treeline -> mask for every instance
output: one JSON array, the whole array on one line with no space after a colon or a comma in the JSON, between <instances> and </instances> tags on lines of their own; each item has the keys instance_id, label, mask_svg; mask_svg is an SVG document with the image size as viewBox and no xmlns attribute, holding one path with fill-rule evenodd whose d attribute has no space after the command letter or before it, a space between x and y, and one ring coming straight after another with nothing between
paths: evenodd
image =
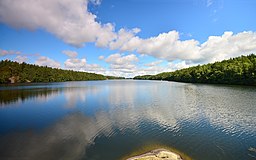
<instances>
[{"instance_id":1,"label":"treeline","mask_svg":"<svg viewBox=\"0 0 256 160\"><path fill-rule=\"evenodd\" d=\"M59 69L55 68L51 68L46 66L41 66L23 63L19 63L8 60L2 60L0 63L0 83L14 83L19 82L17 83L32 82L56 82L71 81L75 81L96 80L103 80L107 79L105 76L98 74L93 73L81 72L76 71Z\"/></svg>"},{"instance_id":2,"label":"treeline","mask_svg":"<svg viewBox=\"0 0 256 160\"><path fill-rule=\"evenodd\" d=\"M110 80L119 79L125 79L125 77L121 77L111 76L106 76L106 78Z\"/></svg>"},{"instance_id":3,"label":"treeline","mask_svg":"<svg viewBox=\"0 0 256 160\"><path fill-rule=\"evenodd\" d=\"M239 84L252 85L256 85L256 55L252 54L247 56L241 56L236 58L232 58L228 60L224 60L220 62L217 62L204 65L200 65L179 70L172 72L166 72L155 75L151 75L137 76L133 79L154 80L162 80L182 82L197 83L204 83L227 84Z\"/></svg>"}]
</instances>

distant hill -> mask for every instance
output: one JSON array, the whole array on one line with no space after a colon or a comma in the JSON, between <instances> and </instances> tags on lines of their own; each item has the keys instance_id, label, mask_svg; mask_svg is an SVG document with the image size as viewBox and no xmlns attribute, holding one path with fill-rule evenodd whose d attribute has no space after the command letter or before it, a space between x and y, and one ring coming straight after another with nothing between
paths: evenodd
<instances>
[{"instance_id":1,"label":"distant hill","mask_svg":"<svg viewBox=\"0 0 256 160\"><path fill-rule=\"evenodd\" d=\"M228 60L224 60L220 62L217 62L204 65L200 65L179 70L172 72L166 72L155 75L151 75L137 76L133 79L154 80L162 80L182 82L197 83L203 83L226 84L235 84L252 85L256 85L256 54L252 54L247 56L241 56L236 58L232 58Z\"/></svg>"},{"instance_id":2,"label":"distant hill","mask_svg":"<svg viewBox=\"0 0 256 160\"><path fill-rule=\"evenodd\" d=\"M56 82L71 81L75 81L96 80L104 80L108 79L105 76L98 74L93 73L81 72L76 71L59 69L55 68L51 68L46 66L41 66L24 63L19 63L8 60L4 60L0 61L0 83L14 83L35 82Z\"/></svg>"}]
</instances>

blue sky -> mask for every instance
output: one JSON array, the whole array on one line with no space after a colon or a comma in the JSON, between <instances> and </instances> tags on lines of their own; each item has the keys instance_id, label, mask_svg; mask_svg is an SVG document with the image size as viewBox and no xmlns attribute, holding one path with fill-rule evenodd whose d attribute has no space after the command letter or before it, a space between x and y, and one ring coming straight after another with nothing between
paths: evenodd
<instances>
[{"instance_id":1,"label":"blue sky","mask_svg":"<svg viewBox=\"0 0 256 160\"><path fill-rule=\"evenodd\" d=\"M256 0L149 0L43 0L39 1L21 0L1 0L0 5L0 60L9 59L17 61L60 68L99 73L109 75L132 77L136 75L147 74L154 74L166 71L171 71L195 65L218 61L232 57L256 53Z\"/></svg>"}]
</instances>

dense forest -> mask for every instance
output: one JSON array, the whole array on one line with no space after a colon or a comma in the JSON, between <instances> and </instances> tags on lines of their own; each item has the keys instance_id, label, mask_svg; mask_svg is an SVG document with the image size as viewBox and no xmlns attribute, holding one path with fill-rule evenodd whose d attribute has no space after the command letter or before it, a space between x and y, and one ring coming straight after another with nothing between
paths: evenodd
<instances>
[{"instance_id":1,"label":"dense forest","mask_svg":"<svg viewBox=\"0 0 256 160\"><path fill-rule=\"evenodd\" d=\"M32 82L55 82L70 81L74 81L95 80L103 80L107 79L105 76L98 74L93 73L81 72L76 71L59 69L55 68L51 68L46 66L41 66L23 63L19 63L8 60L2 60L0 63L0 83L14 83L19 82L17 83Z\"/></svg>"},{"instance_id":2,"label":"dense forest","mask_svg":"<svg viewBox=\"0 0 256 160\"><path fill-rule=\"evenodd\" d=\"M228 84L239 84L252 85L256 85L256 55L252 54L247 56L241 56L236 58L232 58L228 60L224 60L220 62L217 62L204 65L200 65L179 70L172 72L166 72L155 75L151 75L137 76L133 79L154 80L164 80L181 82L200 83L205 83Z\"/></svg>"}]
</instances>

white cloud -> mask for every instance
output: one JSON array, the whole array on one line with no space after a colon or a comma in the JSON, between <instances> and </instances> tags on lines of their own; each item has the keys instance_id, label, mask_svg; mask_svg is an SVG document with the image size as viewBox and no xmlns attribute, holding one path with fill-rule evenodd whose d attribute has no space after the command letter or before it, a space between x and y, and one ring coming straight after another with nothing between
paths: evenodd
<instances>
[{"instance_id":1,"label":"white cloud","mask_svg":"<svg viewBox=\"0 0 256 160\"><path fill-rule=\"evenodd\" d=\"M162 72L171 71L167 68L162 66L150 66L152 67L143 68L139 68L135 74L134 72L134 75L132 77L139 75L154 75Z\"/></svg>"},{"instance_id":2,"label":"white cloud","mask_svg":"<svg viewBox=\"0 0 256 160\"><path fill-rule=\"evenodd\" d=\"M84 67L83 71L96 73L101 74L105 74L106 70L106 69L97 64L86 64L85 69Z\"/></svg>"},{"instance_id":3,"label":"white cloud","mask_svg":"<svg viewBox=\"0 0 256 160\"><path fill-rule=\"evenodd\" d=\"M96 46L101 47L108 47L112 49L117 49L141 30L137 28L130 30L122 28L117 34L115 31L115 26L111 23L102 24L96 21L97 16L88 11L88 3L90 2L96 5L100 5L101 0L41 0L37 1L29 0L0 0L0 21L11 26L18 28L23 28L31 30L40 29L44 29L64 41L64 42L77 47L82 47L85 43L90 42L95 42Z\"/></svg>"},{"instance_id":4,"label":"white cloud","mask_svg":"<svg viewBox=\"0 0 256 160\"><path fill-rule=\"evenodd\" d=\"M122 65L129 64L135 62L137 62L139 60L136 55L132 54L124 56L120 55L122 54L117 53L115 54L113 54L109 56L104 60L108 63L109 63L117 65Z\"/></svg>"},{"instance_id":5,"label":"white cloud","mask_svg":"<svg viewBox=\"0 0 256 160\"><path fill-rule=\"evenodd\" d=\"M133 44L131 49L126 49L129 50L135 49L138 53L142 54L146 54L155 57L165 59L171 61L177 59L191 60L199 58L197 53L198 53L199 48L198 46L199 42L193 39L184 41L179 40L179 33L176 31L171 31L167 33L162 33L155 37L153 37L146 39L141 39L137 37L136 37L132 39L127 43Z\"/></svg>"},{"instance_id":6,"label":"white cloud","mask_svg":"<svg viewBox=\"0 0 256 160\"><path fill-rule=\"evenodd\" d=\"M49 58L50 57L40 56L35 62L36 65L42 66L46 66L56 68L60 68L61 66L62 65L58 62L54 60Z\"/></svg>"},{"instance_id":7,"label":"white cloud","mask_svg":"<svg viewBox=\"0 0 256 160\"><path fill-rule=\"evenodd\" d=\"M193 58L192 54L194 54L193 50L197 50L197 46L198 42L194 40L184 41L180 41L179 39L179 35L177 31L171 31L171 32L159 34L157 37L153 37L146 39L142 39L138 37L129 37L130 39L120 47L122 49L120 50L129 51L136 51L141 54L144 54L159 58L161 58L169 60L173 60L177 57L184 58ZM188 56L187 53L191 53L191 56Z\"/></svg>"},{"instance_id":8,"label":"white cloud","mask_svg":"<svg viewBox=\"0 0 256 160\"><path fill-rule=\"evenodd\" d=\"M104 74L106 70L104 70L106 69L97 64L87 64L87 60L84 58L80 59L76 58L70 58L72 59L68 59L64 62L65 68L65 69L76 70L76 71L91 72L100 74Z\"/></svg>"},{"instance_id":9,"label":"white cloud","mask_svg":"<svg viewBox=\"0 0 256 160\"><path fill-rule=\"evenodd\" d=\"M96 15L92 14L87 10L88 0L23 0L0 0L0 21L11 26L18 28L24 28L32 30L42 28L51 33L55 35L62 40L67 43L76 46L81 46L87 42L95 42L95 40L100 47L105 45L114 38L114 33L112 33L113 27L110 23L103 25L95 21ZM101 0L90 0L95 4L100 4ZM104 34L104 40L101 38Z\"/></svg>"},{"instance_id":10,"label":"white cloud","mask_svg":"<svg viewBox=\"0 0 256 160\"><path fill-rule=\"evenodd\" d=\"M0 56L14 55L18 55L22 53L19 51L10 50L6 50L0 49Z\"/></svg>"},{"instance_id":11,"label":"white cloud","mask_svg":"<svg viewBox=\"0 0 256 160\"><path fill-rule=\"evenodd\" d=\"M23 56L19 55L15 57L14 60L15 61L20 63L27 62L28 61L28 57L27 56Z\"/></svg>"},{"instance_id":12,"label":"white cloud","mask_svg":"<svg viewBox=\"0 0 256 160\"><path fill-rule=\"evenodd\" d=\"M157 60L159 61L156 61L149 63L143 65L146 66L151 67L156 66L162 63L164 61L161 60Z\"/></svg>"},{"instance_id":13,"label":"white cloud","mask_svg":"<svg viewBox=\"0 0 256 160\"><path fill-rule=\"evenodd\" d=\"M164 62L160 60L161 61L155 61L151 63L145 64L143 65L147 67L138 67L136 72L134 73L132 77L139 75L155 75L164 72L171 72L180 69L189 67L192 66L188 64L187 65L185 61L175 62L170 62L166 64L162 64L160 67L159 63L160 64Z\"/></svg>"},{"instance_id":14,"label":"white cloud","mask_svg":"<svg viewBox=\"0 0 256 160\"><path fill-rule=\"evenodd\" d=\"M179 70L180 69L187 68L191 66L193 66L188 64L187 65L186 61L182 61L177 63L171 62L168 63L168 67L167 68L171 71Z\"/></svg>"},{"instance_id":15,"label":"white cloud","mask_svg":"<svg viewBox=\"0 0 256 160\"><path fill-rule=\"evenodd\" d=\"M111 55L106 58L105 57L105 62L109 63L110 65L109 71L112 71L108 73L105 74L115 75L113 76L120 76L131 77L131 75L135 75L134 74L137 70L137 66L136 64L139 60L136 55L132 54L126 55L121 55L120 53L116 53Z\"/></svg>"},{"instance_id":16,"label":"white cloud","mask_svg":"<svg viewBox=\"0 0 256 160\"><path fill-rule=\"evenodd\" d=\"M140 38L134 34L125 32L124 36L119 37L125 37L117 46L112 48L113 49L119 48L122 51L135 51L143 55L147 55L152 56L158 58L164 59L170 62L177 59L184 61L187 63L195 63L193 64L201 63L205 63L219 61L233 57L250 54L256 52L256 32L246 31L235 34L231 32L224 32L224 34L219 36L209 36L208 40L202 43L194 39L187 40L183 41L180 38L179 32L175 31L171 31L167 33L162 33L157 36L145 39Z\"/></svg>"},{"instance_id":17,"label":"white cloud","mask_svg":"<svg viewBox=\"0 0 256 160\"><path fill-rule=\"evenodd\" d=\"M116 32L115 34L114 31L114 26L111 24L109 23L105 25L102 25L102 31L100 32L98 32L98 34L96 42L96 46L101 47L108 47L109 43L115 39L117 38Z\"/></svg>"},{"instance_id":18,"label":"white cloud","mask_svg":"<svg viewBox=\"0 0 256 160\"><path fill-rule=\"evenodd\" d=\"M77 57L78 53L74 51L67 50L63 50L65 51L62 51L62 53L70 57L70 58L74 58Z\"/></svg>"},{"instance_id":19,"label":"white cloud","mask_svg":"<svg viewBox=\"0 0 256 160\"><path fill-rule=\"evenodd\" d=\"M123 29L123 28L118 31L116 39L113 40L115 41L110 42L109 47L110 49L115 50L113 49L129 50L134 50L134 48L128 48L130 47L122 48L126 46L124 45L128 45L126 44L133 39L138 32L140 32L140 29L139 28L135 28L131 30Z\"/></svg>"},{"instance_id":20,"label":"white cloud","mask_svg":"<svg viewBox=\"0 0 256 160\"><path fill-rule=\"evenodd\" d=\"M97 58L100 60L104 60L105 57L102 55Z\"/></svg>"},{"instance_id":21,"label":"white cloud","mask_svg":"<svg viewBox=\"0 0 256 160\"><path fill-rule=\"evenodd\" d=\"M105 57L105 62L109 63L110 67L109 68L105 70L104 74L107 75L119 76L128 77L133 77L139 75L154 75L163 72L170 72L179 69L186 68L194 64L187 64L186 61L182 61L165 63L164 62L163 60L159 60L148 63L141 65L138 64L139 60L137 56L133 54L127 55L122 55L118 53L110 55L106 59Z\"/></svg>"},{"instance_id":22,"label":"white cloud","mask_svg":"<svg viewBox=\"0 0 256 160\"><path fill-rule=\"evenodd\" d=\"M124 72L132 72L136 69L136 65L135 63L139 61L139 60L136 55L132 54L124 56L120 55L122 54L117 53L115 54L113 54L106 58L105 61L110 64L110 68L114 70L118 70Z\"/></svg>"},{"instance_id":23,"label":"white cloud","mask_svg":"<svg viewBox=\"0 0 256 160\"><path fill-rule=\"evenodd\" d=\"M200 62L212 62L219 61L233 57L236 57L241 55L245 55L253 53L256 53L256 33L254 32L242 32L237 34L233 34L233 32L226 32L221 36L210 36L207 41L200 46L200 52L199 52L201 59L200 57Z\"/></svg>"},{"instance_id":24,"label":"white cloud","mask_svg":"<svg viewBox=\"0 0 256 160\"><path fill-rule=\"evenodd\" d=\"M69 56L69 60L68 58L64 63L65 69L75 70L78 71L91 72L100 74L104 74L105 73L105 69L99 65L97 64L87 64L87 62L86 58L81 58L83 59L75 58L78 56L78 52L66 50L62 52L68 56ZM104 59L104 56L100 56L99 59L102 58Z\"/></svg>"},{"instance_id":25,"label":"white cloud","mask_svg":"<svg viewBox=\"0 0 256 160\"><path fill-rule=\"evenodd\" d=\"M139 75L153 75L158 74L162 72L166 72L171 71L173 70L167 65L163 63L165 61L161 60L156 60L158 61L154 61L150 63L143 64L144 67L142 67L138 68L137 72L135 73L133 77ZM159 65L162 64L161 66Z\"/></svg>"},{"instance_id":26,"label":"white cloud","mask_svg":"<svg viewBox=\"0 0 256 160\"><path fill-rule=\"evenodd\" d=\"M64 62L65 66L65 68L69 69L80 70L86 66L86 60L85 58L81 59L74 58L72 59L68 59Z\"/></svg>"},{"instance_id":27,"label":"white cloud","mask_svg":"<svg viewBox=\"0 0 256 160\"><path fill-rule=\"evenodd\" d=\"M121 46L121 50L132 51L136 51L143 55L149 55L158 58L164 59L170 62L177 59L192 63L204 63L213 62L217 60L221 60L229 58L252 53L256 53L256 33L251 31L247 32L242 32L235 34L231 32L226 32L221 36L210 36L207 41L201 44L199 41L192 39L183 41L179 39L179 33L176 31L171 31L167 33L162 33L157 36L146 39L142 39L138 37L133 37L126 43Z\"/></svg>"}]
</instances>

